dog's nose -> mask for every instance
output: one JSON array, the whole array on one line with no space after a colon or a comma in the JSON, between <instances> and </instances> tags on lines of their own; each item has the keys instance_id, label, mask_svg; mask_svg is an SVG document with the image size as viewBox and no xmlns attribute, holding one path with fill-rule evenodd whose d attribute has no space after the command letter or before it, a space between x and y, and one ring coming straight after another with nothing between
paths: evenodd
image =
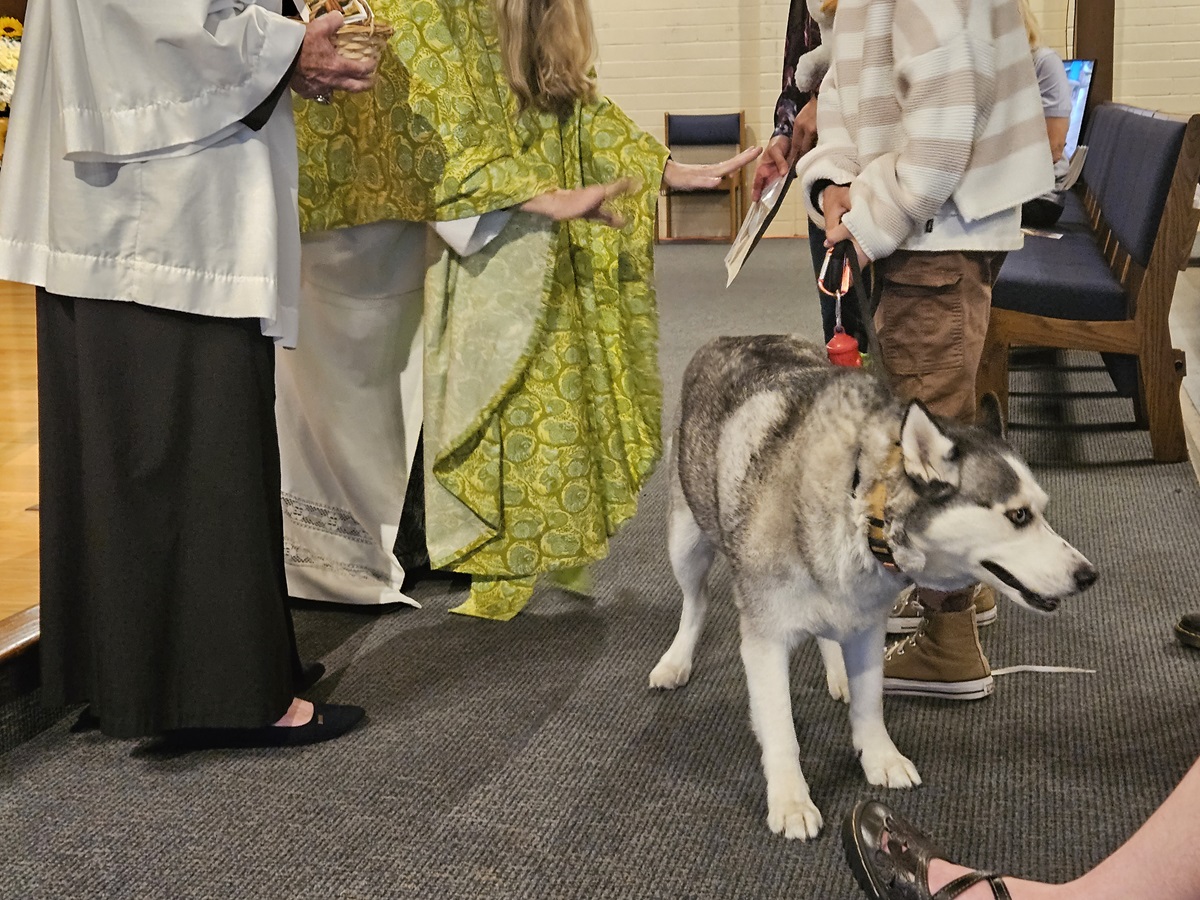
<instances>
[{"instance_id":1,"label":"dog's nose","mask_svg":"<svg viewBox=\"0 0 1200 900\"><path fill-rule=\"evenodd\" d=\"M1098 574L1094 566L1087 564L1076 569L1074 573L1074 579L1077 591L1084 591L1095 583L1098 577Z\"/></svg>"}]
</instances>

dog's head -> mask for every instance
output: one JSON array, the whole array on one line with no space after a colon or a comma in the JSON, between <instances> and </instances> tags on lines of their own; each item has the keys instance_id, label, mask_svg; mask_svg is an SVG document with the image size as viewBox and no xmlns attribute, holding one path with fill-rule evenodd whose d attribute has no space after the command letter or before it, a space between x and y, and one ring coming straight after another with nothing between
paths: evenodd
<instances>
[{"instance_id":1,"label":"dog's head","mask_svg":"<svg viewBox=\"0 0 1200 900\"><path fill-rule=\"evenodd\" d=\"M1004 441L998 407L992 398L984 406L983 425L961 426L935 419L919 402L911 403L904 414L900 442L904 473L912 491L902 508L891 509L893 551L898 564L920 585L940 590L953 590L981 580L1020 605L1044 613L1054 612L1063 598L1090 587L1098 577L1094 566L1051 528L1043 515L1048 499L1026 465Z\"/></svg>"}]
</instances>

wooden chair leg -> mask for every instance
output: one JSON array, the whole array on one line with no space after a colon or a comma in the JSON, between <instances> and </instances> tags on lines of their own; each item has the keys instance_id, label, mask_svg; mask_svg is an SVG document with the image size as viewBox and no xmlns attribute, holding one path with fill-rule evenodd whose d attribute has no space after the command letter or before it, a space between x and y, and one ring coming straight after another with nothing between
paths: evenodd
<instances>
[{"instance_id":1,"label":"wooden chair leg","mask_svg":"<svg viewBox=\"0 0 1200 900\"><path fill-rule=\"evenodd\" d=\"M730 243L735 239L737 232L737 209L736 186L731 183L729 191L730 236Z\"/></svg>"},{"instance_id":2,"label":"wooden chair leg","mask_svg":"<svg viewBox=\"0 0 1200 900\"><path fill-rule=\"evenodd\" d=\"M1137 386L1132 399L1134 419L1134 424L1140 429L1145 430L1149 430L1149 420L1146 412L1147 408L1145 396L1144 379L1142 378L1139 365L1139 370L1137 378Z\"/></svg>"},{"instance_id":3,"label":"wooden chair leg","mask_svg":"<svg viewBox=\"0 0 1200 900\"><path fill-rule=\"evenodd\" d=\"M1182 413L1180 393L1184 369L1183 355L1169 346L1169 338L1144 349L1139 359L1139 379L1141 383L1145 414L1148 422L1154 460L1160 462L1181 462L1187 460L1188 456Z\"/></svg>"},{"instance_id":4,"label":"wooden chair leg","mask_svg":"<svg viewBox=\"0 0 1200 900\"><path fill-rule=\"evenodd\" d=\"M988 329L976 378L976 396L981 397L987 393L994 393L999 401L1003 419L1007 424L1009 412L1009 359L1010 347L1009 342L993 324Z\"/></svg>"}]
</instances>

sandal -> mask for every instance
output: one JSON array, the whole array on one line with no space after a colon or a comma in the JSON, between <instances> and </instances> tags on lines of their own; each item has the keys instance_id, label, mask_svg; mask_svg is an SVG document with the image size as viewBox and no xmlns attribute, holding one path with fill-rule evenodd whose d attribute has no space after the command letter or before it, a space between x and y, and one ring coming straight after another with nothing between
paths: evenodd
<instances>
[{"instance_id":1,"label":"sandal","mask_svg":"<svg viewBox=\"0 0 1200 900\"><path fill-rule=\"evenodd\" d=\"M952 900L976 884L987 882L996 900L1011 900L1011 896L1000 875L991 872L973 871L954 879L935 894L931 893L928 882L928 866L931 859L945 859L930 838L885 805L876 801L859 802L843 823L842 838L848 862L861 888L870 900Z\"/></svg>"}]
</instances>

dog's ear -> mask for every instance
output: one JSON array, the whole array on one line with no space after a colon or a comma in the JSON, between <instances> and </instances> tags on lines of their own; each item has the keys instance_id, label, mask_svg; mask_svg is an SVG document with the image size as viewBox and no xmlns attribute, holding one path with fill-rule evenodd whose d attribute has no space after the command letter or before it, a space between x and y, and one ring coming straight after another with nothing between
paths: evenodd
<instances>
[{"instance_id":1,"label":"dog's ear","mask_svg":"<svg viewBox=\"0 0 1200 900\"><path fill-rule=\"evenodd\" d=\"M900 441L905 473L919 485L925 485L939 491L954 491L959 487L960 479L959 452L955 443L941 428L921 402L913 401L908 405L901 427Z\"/></svg>"},{"instance_id":2,"label":"dog's ear","mask_svg":"<svg viewBox=\"0 0 1200 900\"><path fill-rule=\"evenodd\" d=\"M987 392L980 399L976 417L976 424L995 436L1002 439L1006 438L1005 426L999 400L995 392Z\"/></svg>"}]
</instances>

